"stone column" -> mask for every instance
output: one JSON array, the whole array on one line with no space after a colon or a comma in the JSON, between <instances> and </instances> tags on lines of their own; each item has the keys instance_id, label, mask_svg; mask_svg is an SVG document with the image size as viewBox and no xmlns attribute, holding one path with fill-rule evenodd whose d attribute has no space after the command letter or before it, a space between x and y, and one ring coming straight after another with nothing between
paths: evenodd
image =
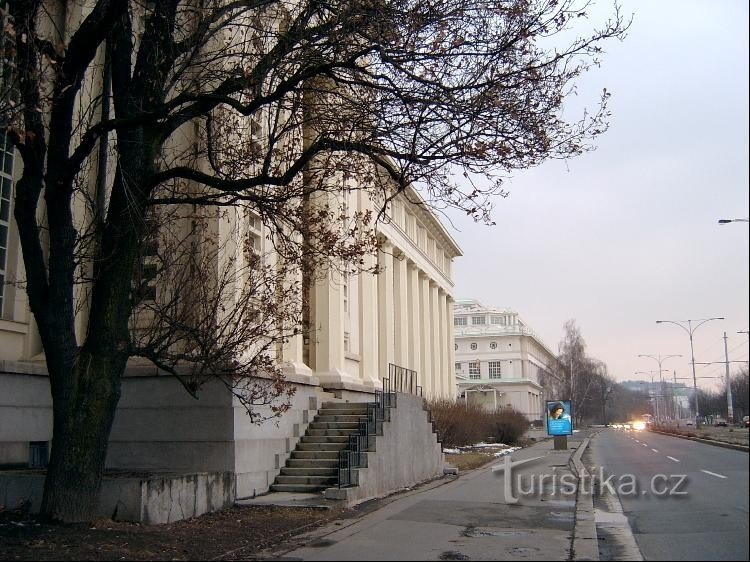
<instances>
[{"instance_id":1,"label":"stone column","mask_svg":"<svg viewBox=\"0 0 750 562\"><path fill-rule=\"evenodd\" d=\"M431 361L432 365L431 382L432 396L436 397L440 397L440 379L442 375L441 371L440 348L440 327L439 310L438 287L435 283L431 281L429 286L430 294L430 313L431 343Z\"/></svg>"},{"instance_id":2,"label":"stone column","mask_svg":"<svg viewBox=\"0 0 750 562\"><path fill-rule=\"evenodd\" d=\"M446 306L447 299L444 291L441 288L438 292L439 341L439 349L440 367L439 371L440 377L438 383L438 392L440 397L444 398L448 397L449 372L452 370L453 366L448 364L449 355L448 348L453 344L449 340L448 332Z\"/></svg>"},{"instance_id":3,"label":"stone column","mask_svg":"<svg viewBox=\"0 0 750 562\"><path fill-rule=\"evenodd\" d=\"M404 253L397 249L394 249L393 269L394 273L393 279L394 283L393 298L394 296L394 355L396 364L405 367L412 368L409 364L408 358L409 352L409 335L408 319L409 313L408 290L407 261Z\"/></svg>"},{"instance_id":4,"label":"stone column","mask_svg":"<svg viewBox=\"0 0 750 562\"><path fill-rule=\"evenodd\" d=\"M420 361L422 368L423 374L420 378L425 396L432 397L432 376L433 368L431 355L432 341L432 332L430 310L430 284L429 279L425 273L419 272L419 290L420 312Z\"/></svg>"},{"instance_id":5,"label":"stone column","mask_svg":"<svg viewBox=\"0 0 750 562\"><path fill-rule=\"evenodd\" d=\"M379 272L377 276L378 302L378 361L377 372L379 378L388 377L388 364L394 362L394 304L393 299L394 275L393 246L387 242L382 245L378 255Z\"/></svg>"},{"instance_id":6,"label":"stone column","mask_svg":"<svg viewBox=\"0 0 750 562\"><path fill-rule=\"evenodd\" d=\"M370 273L363 273L358 276L359 290L359 317L360 343L359 347L361 360L361 380L367 386L380 386L380 374L378 367L379 348L378 343L378 289L377 276ZM375 256L369 256L366 263L368 267L375 264L376 260Z\"/></svg>"},{"instance_id":7,"label":"stone column","mask_svg":"<svg viewBox=\"0 0 750 562\"><path fill-rule=\"evenodd\" d=\"M309 336L315 339L315 373L322 384L337 383L351 379L344 374L344 360L343 337L344 328L343 317L343 305L340 288L341 284L340 275L337 271L331 270L324 278L316 281L315 286L315 301L313 314L314 322L314 331Z\"/></svg>"},{"instance_id":8,"label":"stone column","mask_svg":"<svg viewBox=\"0 0 750 562\"><path fill-rule=\"evenodd\" d=\"M446 309L448 332L448 366L449 370L448 389L448 398L450 399L454 398L457 394L455 371L455 344L454 321L454 301L449 295L446 300Z\"/></svg>"},{"instance_id":9,"label":"stone column","mask_svg":"<svg viewBox=\"0 0 750 562\"><path fill-rule=\"evenodd\" d=\"M421 359L421 326L419 270L413 262L409 262L407 268L408 337L409 342L408 349L407 366L417 372L420 385L424 386L424 374Z\"/></svg>"}]
</instances>

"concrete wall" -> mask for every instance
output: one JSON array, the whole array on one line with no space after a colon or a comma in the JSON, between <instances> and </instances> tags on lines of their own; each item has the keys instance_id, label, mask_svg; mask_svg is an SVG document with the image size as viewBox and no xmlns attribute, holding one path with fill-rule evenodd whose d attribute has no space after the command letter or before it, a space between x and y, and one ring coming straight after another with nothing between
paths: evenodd
<instances>
[{"instance_id":1,"label":"concrete wall","mask_svg":"<svg viewBox=\"0 0 750 562\"><path fill-rule=\"evenodd\" d=\"M216 472L142 477L123 475L104 477L96 515L122 521L131 521L152 524L170 523L232 506L235 498L234 476L231 472ZM0 508L12 509L24 505L32 514L39 511L43 494L44 476L43 471L0 471Z\"/></svg>"},{"instance_id":2,"label":"concrete wall","mask_svg":"<svg viewBox=\"0 0 750 562\"><path fill-rule=\"evenodd\" d=\"M22 365L16 364L11 367L7 362L0 366L0 467L27 465L29 461L29 442L51 441L52 433L52 400L47 376L30 373L12 372L3 372L4 369L17 371ZM29 366L27 370L34 371Z\"/></svg>"},{"instance_id":3,"label":"concrete wall","mask_svg":"<svg viewBox=\"0 0 750 562\"><path fill-rule=\"evenodd\" d=\"M443 475L444 456L428 418L428 412L423 409L423 400L418 397L398 393L397 408L392 408L390 412L390 421L383 423L383 434L376 437L376 450L367 452L367 467L358 468L359 486L342 489L331 488L325 491L325 496L334 499L345 499L354 504L368 499L382 496Z\"/></svg>"}]
</instances>

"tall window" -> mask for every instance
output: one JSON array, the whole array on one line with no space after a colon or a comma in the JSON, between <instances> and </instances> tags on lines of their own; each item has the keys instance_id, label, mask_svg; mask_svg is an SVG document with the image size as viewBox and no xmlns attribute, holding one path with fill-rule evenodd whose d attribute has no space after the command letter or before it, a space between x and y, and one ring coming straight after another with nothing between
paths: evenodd
<instances>
[{"instance_id":1,"label":"tall window","mask_svg":"<svg viewBox=\"0 0 750 562\"><path fill-rule=\"evenodd\" d=\"M475 325L484 325L486 322L485 316L472 316L472 324Z\"/></svg>"},{"instance_id":2,"label":"tall window","mask_svg":"<svg viewBox=\"0 0 750 562\"><path fill-rule=\"evenodd\" d=\"M466 326L467 324L467 317L463 316L457 316L455 317L454 318L454 326Z\"/></svg>"},{"instance_id":3,"label":"tall window","mask_svg":"<svg viewBox=\"0 0 750 562\"><path fill-rule=\"evenodd\" d=\"M5 284L7 276L7 265L9 238L13 181L14 148L8 138L7 134L3 134L0 138L0 318L4 309L5 288Z\"/></svg>"},{"instance_id":4,"label":"tall window","mask_svg":"<svg viewBox=\"0 0 750 562\"><path fill-rule=\"evenodd\" d=\"M8 254L12 195L13 189L14 148L6 134L3 131L0 135L0 318L3 314L6 294L5 285L8 274ZM5 32L12 23L8 15L7 2L0 1L0 96L5 103L12 102L18 104L19 93L15 86L15 67L12 55L7 55L13 52L15 39Z\"/></svg>"},{"instance_id":5,"label":"tall window","mask_svg":"<svg viewBox=\"0 0 750 562\"><path fill-rule=\"evenodd\" d=\"M457 372L461 372L462 368L462 364L460 362L456 362L455 365L455 371Z\"/></svg>"},{"instance_id":6,"label":"tall window","mask_svg":"<svg viewBox=\"0 0 750 562\"><path fill-rule=\"evenodd\" d=\"M489 361L489 379L501 379L501 361Z\"/></svg>"},{"instance_id":7,"label":"tall window","mask_svg":"<svg viewBox=\"0 0 750 562\"><path fill-rule=\"evenodd\" d=\"M480 377L480 363L478 362L469 362L469 372L470 378L475 379L481 378Z\"/></svg>"}]
</instances>

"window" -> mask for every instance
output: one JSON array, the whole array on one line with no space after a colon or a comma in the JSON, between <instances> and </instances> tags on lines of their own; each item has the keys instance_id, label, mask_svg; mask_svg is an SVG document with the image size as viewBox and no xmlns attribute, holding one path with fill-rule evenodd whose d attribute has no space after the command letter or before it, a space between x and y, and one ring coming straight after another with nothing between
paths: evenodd
<instances>
[{"instance_id":1,"label":"window","mask_svg":"<svg viewBox=\"0 0 750 562\"><path fill-rule=\"evenodd\" d=\"M470 346L471 350L476 350L477 348L477 344L475 343L471 343Z\"/></svg>"},{"instance_id":2,"label":"window","mask_svg":"<svg viewBox=\"0 0 750 562\"><path fill-rule=\"evenodd\" d=\"M462 364L460 362L456 362L455 365L455 371L457 372L461 372L462 368Z\"/></svg>"},{"instance_id":3,"label":"window","mask_svg":"<svg viewBox=\"0 0 750 562\"><path fill-rule=\"evenodd\" d=\"M497 342L491 342L490 345L490 349L494 349L493 350L497 349Z\"/></svg>"},{"instance_id":4,"label":"window","mask_svg":"<svg viewBox=\"0 0 750 562\"><path fill-rule=\"evenodd\" d=\"M350 336L349 332L344 332L344 352L347 353L350 351Z\"/></svg>"},{"instance_id":5,"label":"window","mask_svg":"<svg viewBox=\"0 0 750 562\"><path fill-rule=\"evenodd\" d=\"M501 361L489 361L489 379L501 379Z\"/></svg>"},{"instance_id":6,"label":"window","mask_svg":"<svg viewBox=\"0 0 750 562\"><path fill-rule=\"evenodd\" d=\"M480 374L480 363L478 362L469 362L469 375L470 379L479 379L481 375Z\"/></svg>"},{"instance_id":7,"label":"window","mask_svg":"<svg viewBox=\"0 0 750 562\"><path fill-rule=\"evenodd\" d=\"M0 137L0 318L2 315L5 292L5 285L7 274L7 263L9 240L13 178L14 148L9 139L6 133Z\"/></svg>"},{"instance_id":8,"label":"window","mask_svg":"<svg viewBox=\"0 0 750 562\"><path fill-rule=\"evenodd\" d=\"M463 316L456 316L458 317L454 317L454 326L466 326L467 324L467 317Z\"/></svg>"},{"instance_id":9,"label":"window","mask_svg":"<svg viewBox=\"0 0 750 562\"><path fill-rule=\"evenodd\" d=\"M501 324L501 321L502 317L493 315L491 318L491 323L494 324Z\"/></svg>"},{"instance_id":10,"label":"window","mask_svg":"<svg viewBox=\"0 0 750 562\"><path fill-rule=\"evenodd\" d=\"M454 344L454 350L457 351L458 351L459 348L458 344Z\"/></svg>"},{"instance_id":11,"label":"window","mask_svg":"<svg viewBox=\"0 0 750 562\"><path fill-rule=\"evenodd\" d=\"M486 324L486 320L485 316L472 316L472 324L475 325L484 325Z\"/></svg>"}]
</instances>

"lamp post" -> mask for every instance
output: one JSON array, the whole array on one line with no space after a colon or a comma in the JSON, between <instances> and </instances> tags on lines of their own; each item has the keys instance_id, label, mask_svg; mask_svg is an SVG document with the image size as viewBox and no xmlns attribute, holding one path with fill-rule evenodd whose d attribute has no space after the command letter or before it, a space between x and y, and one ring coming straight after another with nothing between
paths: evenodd
<instances>
[{"instance_id":1,"label":"lamp post","mask_svg":"<svg viewBox=\"0 0 750 562\"><path fill-rule=\"evenodd\" d=\"M689 319L685 321L661 320L656 321L657 324L664 323L669 323L677 325L688 333L689 337L691 352L691 364L692 368L693 382L696 416L696 424L699 424L700 415L696 376L693 340L693 333L702 325L713 320L724 320L724 317L712 317L714 318L702 319ZM692 322L698 322L694 327ZM687 323L687 327L683 324Z\"/></svg>"},{"instance_id":2,"label":"lamp post","mask_svg":"<svg viewBox=\"0 0 750 562\"><path fill-rule=\"evenodd\" d=\"M649 396L650 398L653 388L653 371L637 371L633 374L639 375L637 374L646 374L650 375L651 382L651 386L649 388ZM652 414L658 421L658 401L654 395L652 406Z\"/></svg>"},{"instance_id":3,"label":"lamp post","mask_svg":"<svg viewBox=\"0 0 750 562\"><path fill-rule=\"evenodd\" d=\"M652 359L656 361L659 367L660 393L663 393L662 366L663 362L670 358L677 357L683 357L679 354L675 354L663 356L659 353L657 356L644 354L639 354L638 357L644 358L648 358ZM657 396L657 406L658 404L658 394ZM665 418L667 417L665 414Z\"/></svg>"}]
</instances>

